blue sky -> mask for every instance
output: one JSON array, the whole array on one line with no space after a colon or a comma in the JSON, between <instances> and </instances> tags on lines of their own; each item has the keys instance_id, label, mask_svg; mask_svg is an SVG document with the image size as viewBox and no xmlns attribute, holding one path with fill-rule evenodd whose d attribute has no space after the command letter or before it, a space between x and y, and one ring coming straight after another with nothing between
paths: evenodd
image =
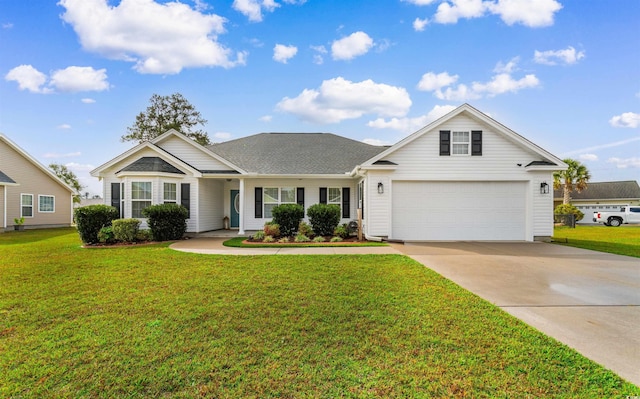
<instances>
[{"instance_id":1,"label":"blue sky","mask_svg":"<svg viewBox=\"0 0 640 399\"><path fill-rule=\"evenodd\" d=\"M89 171L135 145L119 141L138 113L145 110L152 94L168 95L179 91L209 120L204 128L214 143L262 132L329 132L375 144L393 144L465 101L558 156L579 159L592 171L592 181L636 180L640 179L640 2L636 0L597 1L593 0L256 0L214 1L106 0L0 1L0 131L44 164L63 163L77 174L88 192L101 195L101 183L89 176Z\"/></svg>"}]
</instances>

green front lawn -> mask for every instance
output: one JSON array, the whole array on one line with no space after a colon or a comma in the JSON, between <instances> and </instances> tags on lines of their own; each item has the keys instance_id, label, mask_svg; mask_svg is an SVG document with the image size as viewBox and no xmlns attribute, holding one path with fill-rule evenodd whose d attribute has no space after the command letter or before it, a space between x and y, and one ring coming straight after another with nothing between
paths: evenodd
<instances>
[{"instance_id":1,"label":"green front lawn","mask_svg":"<svg viewBox=\"0 0 640 399\"><path fill-rule=\"evenodd\" d=\"M486 398L609 398L640 395L640 389L457 286L405 256L218 256L181 253L160 245L104 249L81 249L76 231L67 229L0 233L0 397L137 398L149 397L280 398Z\"/></svg>"},{"instance_id":2,"label":"green front lawn","mask_svg":"<svg viewBox=\"0 0 640 399\"><path fill-rule=\"evenodd\" d=\"M554 232L553 241L559 244L598 251L630 256L640 257L640 226L630 226L610 227L599 225L594 226L586 225L577 225L575 229L563 226L559 227L555 227Z\"/></svg>"}]
</instances>

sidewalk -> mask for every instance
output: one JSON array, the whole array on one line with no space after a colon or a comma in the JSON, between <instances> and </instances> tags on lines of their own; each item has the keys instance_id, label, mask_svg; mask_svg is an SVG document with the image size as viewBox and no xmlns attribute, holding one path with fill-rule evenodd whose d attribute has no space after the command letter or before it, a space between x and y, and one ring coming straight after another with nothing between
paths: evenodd
<instances>
[{"instance_id":1,"label":"sidewalk","mask_svg":"<svg viewBox=\"0 0 640 399\"><path fill-rule=\"evenodd\" d=\"M364 254L401 254L403 253L391 246L357 246L347 247L329 246L307 247L298 247L293 245L289 247L259 248L246 248L226 247L222 243L230 238L216 237L214 238L195 238L176 242L170 245L171 249L184 252L188 252L204 254L229 255L341 255Z\"/></svg>"}]
</instances>

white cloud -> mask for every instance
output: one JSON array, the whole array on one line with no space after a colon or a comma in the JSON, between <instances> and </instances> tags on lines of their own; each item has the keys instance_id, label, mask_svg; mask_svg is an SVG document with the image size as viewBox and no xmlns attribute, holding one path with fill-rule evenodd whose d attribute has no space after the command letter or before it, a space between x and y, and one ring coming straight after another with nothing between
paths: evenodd
<instances>
[{"instance_id":1,"label":"white cloud","mask_svg":"<svg viewBox=\"0 0 640 399\"><path fill-rule=\"evenodd\" d=\"M14 27L13 23L3 23L2 26L3 29L10 29Z\"/></svg>"},{"instance_id":2,"label":"white cloud","mask_svg":"<svg viewBox=\"0 0 640 399\"><path fill-rule=\"evenodd\" d=\"M168 74L178 73L185 67L221 66L227 68L245 64L246 52L238 52L232 61L232 51L217 43L217 35L224 33L224 24L226 19L214 14L203 14L180 2L157 3L152 0L123 0L116 6L110 6L106 0L60 0L59 4L67 10L60 17L74 28L84 49L111 59L133 62L135 70L141 73Z\"/></svg>"},{"instance_id":3,"label":"white cloud","mask_svg":"<svg viewBox=\"0 0 640 399\"><path fill-rule=\"evenodd\" d=\"M277 105L278 110L293 114L304 120L317 123L337 123L346 119L355 119L367 114L376 114L380 116L405 116L411 105L411 99L405 88L376 83L371 80L367 80L360 82L352 82L340 77L323 81L319 89L305 89L295 98L284 97Z\"/></svg>"},{"instance_id":4,"label":"white cloud","mask_svg":"<svg viewBox=\"0 0 640 399\"><path fill-rule=\"evenodd\" d=\"M320 45L318 46L313 46L313 45L309 47L316 52L318 53L313 55L313 62L318 65L320 65L324 63L324 59L323 55L328 53L326 52L328 52L325 46Z\"/></svg>"},{"instance_id":5,"label":"white cloud","mask_svg":"<svg viewBox=\"0 0 640 399\"><path fill-rule=\"evenodd\" d=\"M72 128L72 126L68 124L62 124L57 126L57 129L67 130Z\"/></svg>"},{"instance_id":6,"label":"white cloud","mask_svg":"<svg viewBox=\"0 0 640 399\"><path fill-rule=\"evenodd\" d=\"M640 114L631 112L627 112L613 117L609 120L609 124L614 127L625 128L637 128L640 124Z\"/></svg>"},{"instance_id":7,"label":"white cloud","mask_svg":"<svg viewBox=\"0 0 640 399\"><path fill-rule=\"evenodd\" d=\"M286 64L288 60L295 56L297 54L298 48L295 46L289 46L280 44L276 44L274 48L274 52L273 59L278 62Z\"/></svg>"},{"instance_id":8,"label":"white cloud","mask_svg":"<svg viewBox=\"0 0 640 399\"><path fill-rule=\"evenodd\" d=\"M364 55L373 47L374 43L372 38L364 32L358 31L344 38L334 41L331 46L332 56L334 60L350 60L358 56Z\"/></svg>"},{"instance_id":9,"label":"white cloud","mask_svg":"<svg viewBox=\"0 0 640 399\"><path fill-rule=\"evenodd\" d=\"M81 156L81 152L74 152L70 153L66 153L64 154L58 153L46 153L42 156L45 158L49 158L47 159L54 158L58 159L61 158L68 158L77 157Z\"/></svg>"},{"instance_id":10,"label":"white cloud","mask_svg":"<svg viewBox=\"0 0 640 399\"><path fill-rule=\"evenodd\" d=\"M554 23L554 14L561 9L562 5L556 0L459 0L443 0L438 6L433 21L444 24L457 23L459 19L467 19L484 17L489 14L497 15L508 25L520 24L530 27L540 27L549 26ZM435 2L435 0L404 0L417 5L429 5Z\"/></svg>"},{"instance_id":11,"label":"white cloud","mask_svg":"<svg viewBox=\"0 0 640 399\"><path fill-rule=\"evenodd\" d=\"M628 158L624 159L613 157L614 158L610 158L606 161L609 163L615 164L617 168L621 169L634 168L640 168L640 158L636 157Z\"/></svg>"},{"instance_id":12,"label":"white cloud","mask_svg":"<svg viewBox=\"0 0 640 399\"><path fill-rule=\"evenodd\" d=\"M424 74L418 86L419 89L425 91L433 91L433 93L438 99L450 101L465 101L487 97L491 97L509 92L514 93L523 89L537 87L540 83L537 77L533 74L529 74L519 79L513 79L511 72L517 70L518 57L511 59L507 64L499 62L494 69L496 73L489 82L484 83L480 82L473 82L470 86L462 83L454 87L450 86L458 80L458 75L450 75L446 72L436 74L432 72Z\"/></svg>"},{"instance_id":13,"label":"white cloud","mask_svg":"<svg viewBox=\"0 0 640 399\"><path fill-rule=\"evenodd\" d=\"M640 141L640 136L634 137L627 139L599 145L580 149L574 150L567 152L563 153L563 156L568 156L587 152L591 152L607 148L610 148L628 144L633 142Z\"/></svg>"},{"instance_id":14,"label":"white cloud","mask_svg":"<svg viewBox=\"0 0 640 399\"><path fill-rule=\"evenodd\" d=\"M457 75L449 75L448 72L444 72L436 74L432 72L428 72L423 75L418 85L418 89L424 91L432 91L437 90L450 85L456 82L459 76Z\"/></svg>"},{"instance_id":15,"label":"white cloud","mask_svg":"<svg viewBox=\"0 0 640 399\"><path fill-rule=\"evenodd\" d=\"M5 80L10 81L17 81L20 90L27 90L34 93L49 93L53 91L49 88L43 87L47 80L47 76L30 65L21 65L10 70L5 76Z\"/></svg>"},{"instance_id":16,"label":"white cloud","mask_svg":"<svg viewBox=\"0 0 640 399\"><path fill-rule=\"evenodd\" d=\"M579 155L579 159L585 161L598 161L598 156L595 154L590 153L587 153Z\"/></svg>"},{"instance_id":17,"label":"white cloud","mask_svg":"<svg viewBox=\"0 0 640 399\"><path fill-rule=\"evenodd\" d=\"M95 169L95 166L90 164L81 164L73 162L65 164L67 168L75 172L89 172L94 169Z\"/></svg>"},{"instance_id":18,"label":"white cloud","mask_svg":"<svg viewBox=\"0 0 640 399\"><path fill-rule=\"evenodd\" d=\"M52 73L50 85L54 87L59 91L66 92L93 91L102 91L108 89L109 85L107 79L106 69L102 69L96 70L91 67L85 67L71 66L61 70L57 70Z\"/></svg>"},{"instance_id":19,"label":"white cloud","mask_svg":"<svg viewBox=\"0 0 640 399\"><path fill-rule=\"evenodd\" d=\"M554 21L554 14L563 7L557 0L498 0L497 3L491 2L486 2L489 10L493 13L499 15L502 20L509 26L518 23L530 27L543 27L553 25Z\"/></svg>"},{"instance_id":20,"label":"white cloud","mask_svg":"<svg viewBox=\"0 0 640 399\"><path fill-rule=\"evenodd\" d=\"M224 141L225 140L227 140L231 138L231 133L225 132L217 132L213 134L214 138Z\"/></svg>"},{"instance_id":21,"label":"white cloud","mask_svg":"<svg viewBox=\"0 0 640 399\"><path fill-rule=\"evenodd\" d=\"M270 115L265 115L259 118L260 121L268 123L272 121L272 116Z\"/></svg>"},{"instance_id":22,"label":"white cloud","mask_svg":"<svg viewBox=\"0 0 640 399\"><path fill-rule=\"evenodd\" d=\"M482 17L488 9L488 3L481 0L450 0L450 3L444 0L438 7L434 18L436 22L444 24L455 23L461 18L475 18Z\"/></svg>"},{"instance_id":23,"label":"white cloud","mask_svg":"<svg viewBox=\"0 0 640 399\"><path fill-rule=\"evenodd\" d=\"M272 0L263 0L262 4L257 0L234 0L232 7L244 15L248 17L250 21L255 22L259 22L263 20L262 11L273 12L276 8L281 6Z\"/></svg>"},{"instance_id":24,"label":"white cloud","mask_svg":"<svg viewBox=\"0 0 640 399\"><path fill-rule=\"evenodd\" d=\"M425 115L413 118L392 118L388 120L381 118L368 122L367 126L379 129L391 129L408 134L416 131L455 109L456 107L448 105L442 106L437 105Z\"/></svg>"},{"instance_id":25,"label":"white cloud","mask_svg":"<svg viewBox=\"0 0 640 399\"><path fill-rule=\"evenodd\" d=\"M81 102L87 104L92 104L96 102L96 100L91 98L85 98L81 99Z\"/></svg>"},{"instance_id":26,"label":"white cloud","mask_svg":"<svg viewBox=\"0 0 640 399\"><path fill-rule=\"evenodd\" d=\"M413 27L415 31L424 31L424 30L427 24L428 26L429 21L426 17L425 19L416 18L413 23Z\"/></svg>"},{"instance_id":27,"label":"white cloud","mask_svg":"<svg viewBox=\"0 0 640 399\"><path fill-rule=\"evenodd\" d=\"M534 55L534 60L536 63L548 65L555 65L559 63L563 64L568 65L574 64L585 57L585 51L575 51L577 50L570 45L568 48L560 50L555 50L541 51L535 50Z\"/></svg>"}]
</instances>

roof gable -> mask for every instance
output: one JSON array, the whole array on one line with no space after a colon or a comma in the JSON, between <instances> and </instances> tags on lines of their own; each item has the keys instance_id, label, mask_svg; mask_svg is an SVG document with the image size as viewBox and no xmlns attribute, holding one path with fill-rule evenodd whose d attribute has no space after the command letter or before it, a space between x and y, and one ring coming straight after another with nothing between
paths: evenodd
<instances>
[{"instance_id":1,"label":"roof gable","mask_svg":"<svg viewBox=\"0 0 640 399\"><path fill-rule=\"evenodd\" d=\"M533 143L480 111L465 103L454 110L431 123L363 163L363 166L369 166L373 165L399 150L424 136L424 135L434 131L460 115L464 115L480 123L490 126L495 132L523 149L540 156L542 160L528 164L526 168L539 170L543 169L547 170L563 170L567 167L562 160Z\"/></svg>"},{"instance_id":2,"label":"roof gable","mask_svg":"<svg viewBox=\"0 0 640 399\"><path fill-rule=\"evenodd\" d=\"M250 173L278 175L333 174L343 175L352 171L354 167L386 149L386 147L374 146L347 138L328 133L263 133L209 146L208 149Z\"/></svg>"},{"instance_id":3,"label":"roof gable","mask_svg":"<svg viewBox=\"0 0 640 399\"><path fill-rule=\"evenodd\" d=\"M0 170L0 185L17 185L17 183L7 175Z\"/></svg>"},{"instance_id":4,"label":"roof gable","mask_svg":"<svg viewBox=\"0 0 640 399\"><path fill-rule=\"evenodd\" d=\"M184 175L185 173L180 170L166 161L158 157L142 157L115 173L128 172L154 172L175 174L179 174Z\"/></svg>"},{"instance_id":5,"label":"roof gable","mask_svg":"<svg viewBox=\"0 0 640 399\"><path fill-rule=\"evenodd\" d=\"M71 193L75 193L74 189L69 186L62 180L52 171L46 167L17 145L10 140L4 135L0 134L0 142L4 142L7 146L17 153L26 160L44 173L55 182L60 185Z\"/></svg>"}]
</instances>

